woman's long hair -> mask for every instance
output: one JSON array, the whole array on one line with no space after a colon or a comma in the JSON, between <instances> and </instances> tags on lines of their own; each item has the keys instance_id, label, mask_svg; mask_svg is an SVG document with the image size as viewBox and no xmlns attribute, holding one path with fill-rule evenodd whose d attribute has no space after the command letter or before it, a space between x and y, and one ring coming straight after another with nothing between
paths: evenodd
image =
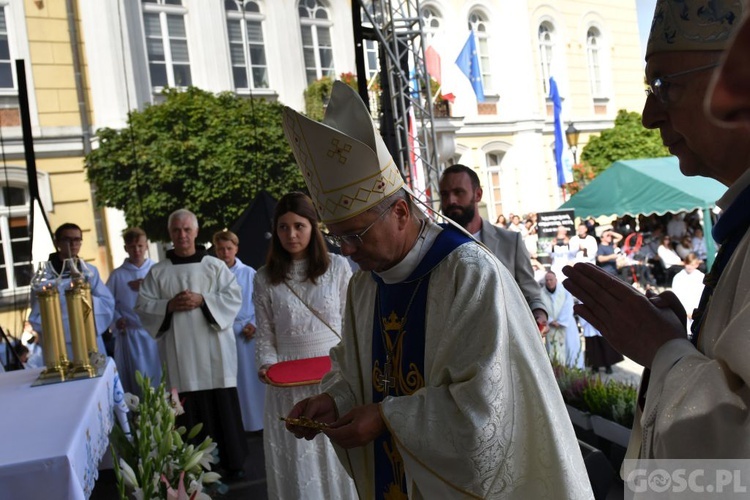
<instances>
[{"instance_id":1,"label":"woman's long hair","mask_svg":"<svg viewBox=\"0 0 750 500\"><path fill-rule=\"evenodd\" d=\"M280 217L290 212L308 220L312 227L310 242L306 249L308 262L307 277L314 285L317 279L327 271L330 264L330 259L325 242L319 227L318 217L311 199L302 192L292 192L283 196L278 202L274 211L272 241L266 260L266 265L268 269L271 283L275 285L283 282L287 276L291 266L292 258L288 251L282 246L277 230L278 222Z\"/></svg>"}]
</instances>

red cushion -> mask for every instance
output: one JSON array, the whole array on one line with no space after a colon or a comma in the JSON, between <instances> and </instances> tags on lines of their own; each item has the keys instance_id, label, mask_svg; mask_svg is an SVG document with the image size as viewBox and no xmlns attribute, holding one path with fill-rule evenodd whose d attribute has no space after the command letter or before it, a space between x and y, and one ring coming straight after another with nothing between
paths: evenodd
<instances>
[{"instance_id":1,"label":"red cushion","mask_svg":"<svg viewBox=\"0 0 750 500\"><path fill-rule=\"evenodd\" d=\"M266 377L270 384L277 386L294 386L315 384L319 383L323 376L331 370L331 362L328 356L319 357L280 362L270 366L266 373Z\"/></svg>"}]
</instances>

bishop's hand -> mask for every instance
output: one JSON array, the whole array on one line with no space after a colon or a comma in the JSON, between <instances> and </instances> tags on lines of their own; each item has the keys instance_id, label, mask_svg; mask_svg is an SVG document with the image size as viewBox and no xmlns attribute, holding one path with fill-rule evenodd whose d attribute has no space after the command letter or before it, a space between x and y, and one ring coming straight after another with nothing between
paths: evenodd
<instances>
[{"instance_id":1,"label":"bishop's hand","mask_svg":"<svg viewBox=\"0 0 750 500\"><path fill-rule=\"evenodd\" d=\"M315 421L329 424L333 422L337 419L337 411L335 403L333 399L330 395L323 393L303 400L295 404L287 416L288 419L296 419L303 417ZM299 439L303 438L309 440L313 439L320 431L316 429L294 425L287 423L285 427Z\"/></svg>"},{"instance_id":2,"label":"bishop's hand","mask_svg":"<svg viewBox=\"0 0 750 500\"><path fill-rule=\"evenodd\" d=\"M346 449L363 446L365 446L386 431L385 423L380 412L379 404L375 403L365 405L356 407L336 421L330 424L328 428L321 431L328 436L334 443Z\"/></svg>"}]
</instances>

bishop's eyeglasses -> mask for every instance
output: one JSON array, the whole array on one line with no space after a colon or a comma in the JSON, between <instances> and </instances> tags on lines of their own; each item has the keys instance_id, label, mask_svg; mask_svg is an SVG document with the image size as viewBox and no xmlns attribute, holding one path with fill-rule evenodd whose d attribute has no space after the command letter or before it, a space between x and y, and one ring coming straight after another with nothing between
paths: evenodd
<instances>
[{"instance_id":1,"label":"bishop's eyeglasses","mask_svg":"<svg viewBox=\"0 0 750 500\"><path fill-rule=\"evenodd\" d=\"M365 229L358 233L347 234L343 235L333 235L323 230L322 233L327 242L334 246L339 248L346 244L350 246L358 247L363 244L363 236L379 221L388 213L390 212L392 208L397 202L395 202L386 209L369 225Z\"/></svg>"},{"instance_id":2,"label":"bishop's eyeglasses","mask_svg":"<svg viewBox=\"0 0 750 500\"><path fill-rule=\"evenodd\" d=\"M670 94L671 83L670 80L686 75L715 68L719 66L720 62L715 62L710 64L697 67L667 75L655 78L649 82L646 83L646 95L655 97L662 105L667 105L673 102L674 98Z\"/></svg>"}]
</instances>

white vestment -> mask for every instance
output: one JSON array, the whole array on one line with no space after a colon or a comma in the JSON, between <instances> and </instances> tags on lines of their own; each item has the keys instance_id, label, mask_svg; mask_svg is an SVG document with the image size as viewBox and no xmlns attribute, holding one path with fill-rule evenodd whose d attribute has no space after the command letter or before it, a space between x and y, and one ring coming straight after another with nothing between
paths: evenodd
<instances>
[{"instance_id":1,"label":"white vestment","mask_svg":"<svg viewBox=\"0 0 750 500\"><path fill-rule=\"evenodd\" d=\"M699 337L697 349L686 339L670 340L658 350L652 364L651 374L642 415L637 415L628 451L629 456L647 458L680 458L713 459L750 458L750 365L747 358L750 348L750 231L747 231L723 271L709 304ZM750 185L750 169L727 192L718 205L726 208L728 197L736 196L739 190Z\"/></svg>"},{"instance_id":2,"label":"white vestment","mask_svg":"<svg viewBox=\"0 0 750 500\"><path fill-rule=\"evenodd\" d=\"M257 318L257 366L273 364L277 362L324 356L339 342L339 337L309 310L306 304L315 309L340 336L347 286L352 273L347 259L332 254L329 269L313 283L307 279L307 260L292 261L287 281L299 298L283 283L271 284L268 269L264 266L257 272L254 284L254 300ZM296 500L301 498L320 499L356 499L356 491L353 483L340 463L329 439L321 435L310 441L296 439L278 420L279 416L287 415L296 402L319 393L319 385L287 387L267 386L264 437L264 451L269 499Z\"/></svg>"},{"instance_id":3,"label":"white vestment","mask_svg":"<svg viewBox=\"0 0 750 500\"><path fill-rule=\"evenodd\" d=\"M567 277L562 273L562 269L567 265L575 262L577 251L577 247L575 248L571 247L569 243L565 243L560 245L553 243L551 254L552 262L550 266L550 271L554 273L558 279L558 283L562 283Z\"/></svg>"},{"instance_id":4,"label":"white vestment","mask_svg":"<svg viewBox=\"0 0 750 500\"><path fill-rule=\"evenodd\" d=\"M673 266L678 266L683 265L683 262L677 253L670 248L663 245L660 245L657 250L657 255L662 261L664 268L667 269Z\"/></svg>"},{"instance_id":5,"label":"white vestment","mask_svg":"<svg viewBox=\"0 0 750 500\"><path fill-rule=\"evenodd\" d=\"M584 367L584 358L581 348L581 341L573 307L573 296L558 282L554 292L550 292L546 287L542 287L541 296L549 315L548 325L550 330L547 336L547 346L550 358L568 366L582 368ZM558 322L561 327L552 327L551 322Z\"/></svg>"},{"instance_id":6,"label":"white vestment","mask_svg":"<svg viewBox=\"0 0 750 500\"><path fill-rule=\"evenodd\" d=\"M386 397L380 405L381 414L403 459L410 499L480 498L559 499L592 498L592 493L576 439L531 312L512 276L487 250L472 242L457 247L434 268L429 279L425 316L424 386L409 396ZM372 401L372 337L377 285L370 273L358 272L352 279L348 292L343 341L331 351L333 369L321 382L321 389L334 398L339 415ZM360 499L374 498L373 443L366 446L347 450L337 449L342 463L352 472ZM416 267L423 258L409 259L418 250L416 246L404 260Z\"/></svg>"},{"instance_id":7,"label":"white vestment","mask_svg":"<svg viewBox=\"0 0 750 500\"><path fill-rule=\"evenodd\" d=\"M596 258L598 250L598 245L596 240L592 235L587 235L583 238L581 238L577 235L570 238L569 243L570 249L575 252L574 262L588 262L594 264L596 263Z\"/></svg>"},{"instance_id":8,"label":"white vestment","mask_svg":"<svg viewBox=\"0 0 750 500\"><path fill-rule=\"evenodd\" d=\"M136 307L144 328L159 341L160 356L166 363L169 384L180 392L185 392L236 387L237 363L237 354L233 328L233 323L241 306L241 290L234 276L223 261L205 254L201 261L177 264L167 259L153 266L141 286ZM200 294L204 297L204 306L188 311L167 313L167 304L175 295L186 290ZM210 315L211 321L205 315Z\"/></svg>"},{"instance_id":9,"label":"white vestment","mask_svg":"<svg viewBox=\"0 0 750 500\"><path fill-rule=\"evenodd\" d=\"M94 311L98 349L100 353L107 354L101 336L111 324L114 312L114 298L101 279L97 267L79 260L88 269L92 296L94 304ZM68 359L73 361L72 343L69 326L67 305L64 291L70 287L70 277L62 278L58 286L64 334L68 353ZM42 345L41 336L45 335L42 329L40 309L36 294L31 292L31 312L28 319L34 330L40 334L39 344Z\"/></svg>"},{"instance_id":10,"label":"white vestment","mask_svg":"<svg viewBox=\"0 0 750 500\"><path fill-rule=\"evenodd\" d=\"M252 297L253 291L253 280L256 273L252 267L246 265L236 258L234 266L230 268L242 290L242 305L233 324L233 330L235 335L238 359L237 388L242 415L244 431L256 431L263 428L265 386L258 377L258 370L255 362L256 338L248 340L242 333L243 328L248 324L257 325Z\"/></svg>"},{"instance_id":11,"label":"white vestment","mask_svg":"<svg viewBox=\"0 0 750 500\"><path fill-rule=\"evenodd\" d=\"M689 316L692 316L694 309L698 307L704 287L703 281L705 274L696 269L689 273L684 269L676 274L673 279L671 288L673 292L678 298ZM687 332L690 332L693 321L691 317L687 318Z\"/></svg>"},{"instance_id":12,"label":"white vestment","mask_svg":"<svg viewBox=\"0 0 750 500\"><path fill-rule=\"evenodd\" d=\"M122 265L113 271L107 282L107 287L115 299L114 317L110 328L115 335L115 360L125 392L140 394L135 375L136 371L140 371L143 376L149 377L154 388L159 385L162 373L157 343L142 326L140 319L134 309L138 295L138 291L134 290L127 284L134 280L143 279L154 264L150 259L146 259L140 267L135 266L126 258ZM116 324L122 317L126 322L127 327L123 330L117 329Z\"/></svg>"}]
</instances>

